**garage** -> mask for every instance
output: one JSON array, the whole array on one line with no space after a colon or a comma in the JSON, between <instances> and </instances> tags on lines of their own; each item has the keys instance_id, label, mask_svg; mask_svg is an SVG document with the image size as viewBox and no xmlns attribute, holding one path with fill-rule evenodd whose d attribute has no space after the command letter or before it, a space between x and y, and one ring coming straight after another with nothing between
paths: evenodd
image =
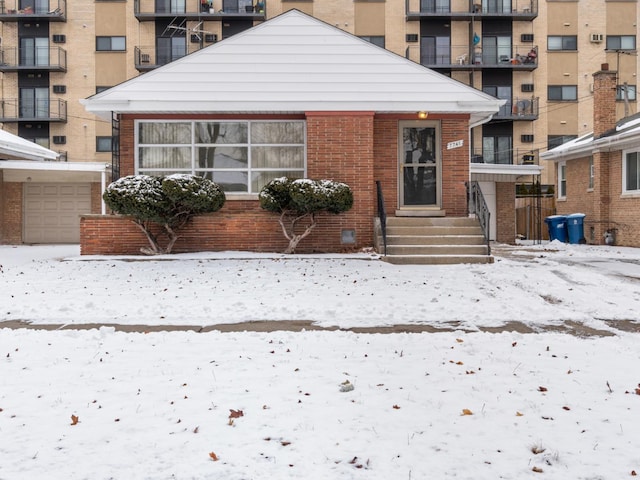
<instances>
[{"instance_id":1,"label":"garage","mask_svg":"<svg viewBox=\"0 0 640 480\"><path fill-rule=\"evenodd\" d=\"M91 187L89 183L24 183L24 226L23 239L24 243L80 243L80 215L91 213Z\"/></svg>"}]
</instances>

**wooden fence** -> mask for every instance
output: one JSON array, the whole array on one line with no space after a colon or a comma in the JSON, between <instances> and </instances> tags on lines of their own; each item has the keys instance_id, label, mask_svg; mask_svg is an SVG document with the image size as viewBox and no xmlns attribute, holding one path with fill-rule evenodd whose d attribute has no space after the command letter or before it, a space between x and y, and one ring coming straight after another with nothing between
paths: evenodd
<instances>
[{"instance_id":1,"label":"wooden fence","mask_svg":"<svg viewBox=\"0 0 640 480\"><path fill-rule=\"evenodd\" d=\"M543 222L545 218L556 213L555 197L520 197L516 199L516 231L518 238L532 240L549 240L547 225Z\"/></svg>"}]
</instances>

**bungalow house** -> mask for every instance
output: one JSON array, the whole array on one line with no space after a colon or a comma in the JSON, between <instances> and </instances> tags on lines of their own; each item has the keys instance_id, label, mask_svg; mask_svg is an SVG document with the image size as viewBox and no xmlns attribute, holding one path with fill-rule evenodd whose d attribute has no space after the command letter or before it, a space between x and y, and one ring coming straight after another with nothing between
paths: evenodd
<instances>
[{"instance_id":1,"label":"bungalow house","mask_svg":"<svg viewBox=\"0 0 640 480\"><path fill-rule=\"evenodd\" d=\"M593 74L594 112L594 131L541 154L541 159L554 162L558 171L557 212L561 214L582 213L586 215L584 220L585 240L591 244L616 243L620 245L640 247L640 113L616 121L615 113L617 82L617 72L608 70L608 64L603 64L601 70Z\"/></svg>"},{"instance_id":2,"label":"bungalow house","mask_svg":"<svg viewBox=\"0 0 640 480\"><path fill-rule=\"evenodd\" d=\"M331 179L349 184L354 193L354 209L338 216L326 215L309 238L299 245L298 251L340 251L374 245L381 238L374 226L378 211L384 209L391 226L396 218L414 225L468 222L467 185L472 180L480 181L494 221L491 238L510 243L515 239L514 203L516 178L539 173L538 166L470 164L470 128L488 122L504 102L293 9L252 28L82 101L87 111L116 121L120 155L114 159L114 178L135 174L195 173L212 179L223 187L228 199L221 212L196 218L175 246L173 251L226 250L282 251L286 245L275 216L260 209L257 194L268 181L281 176ZM81 222L81 250L83 254L136 253L146 240L131 223L113 215L85 215Z\"/></svg>"},{"instance_id":3,"label":"bungalow house","mask_svg":"<svg viewBox=\"0 0 640 480\"><path fill-rule=\"evenodd\" d=\"M101 210L100 186L105 187L109 165L89 162L59 162L60 154L0 129L0 243L7 244L38 243L78 243L80 239L80 214Z\"/></svg>"}]
</instances>

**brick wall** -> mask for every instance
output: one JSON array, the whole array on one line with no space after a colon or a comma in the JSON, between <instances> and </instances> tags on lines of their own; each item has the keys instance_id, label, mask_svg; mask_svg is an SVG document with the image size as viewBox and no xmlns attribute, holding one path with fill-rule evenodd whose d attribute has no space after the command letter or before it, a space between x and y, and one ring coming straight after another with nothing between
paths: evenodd
<instances>
[{"instance_id":1,"label":"brick wall","mask_svg":"<svg viewBox=\"0 0 640 480\"><path fill-rule=\"evenodd\" d=\"M511 244L515 244L516 229L515 200L515 182L496 182L496 202L497 214L496 223L496 241L502 243Z\"/></svg>"},{"instance_id":2,"label":"brick wall","mask_svg":"<svg viewBox=\"0 0 640 480\"><path fill-rule=\"evenodd\" d=\"M455 148L447 151L446 144L463 139L465 146L468 142L468 116L457 116L450 118L443 119L441 123L442 173L442 207L446 212L446 216L467 216L466 184L469 180L469 157L467 148Z\"/></svg>"},{"instance_id":3,"label":"brick wall","mask_svg":"<svg viewBox=\"0 0 640 480\"><path fill-rule=\"evenodd\" d=\"M20 244L22 241L22 221L23 217L22 212L23 208L22 193L23 192L22 183L12 182L4 182L1 187L3 191L2 198L3 201L1 205L2 209L2 235L1 242L7 244Z\"/></svg>"},{"instance_id":4,"label":"brick wall","mask_svg":"<svg viewBox=\"0 0 640 480\"><path fill-rule=\"evenodd\" d=\"M341 215L321 215L316 230L299 244L297 252L333 252L373 245L373 218L376 213L375 180L382 180L387 210L390 214L397 208L398 156L398 122L408 116L375 116L373 112L308 112L306 116L307 128L307 177L317 179L325 178L343 182L349 185L354 193L354 207ZM229 200L220 212L195 218L187 227L174 247L175 252L235 250L270 251L283 251L288 243L283 236L275 214L262 211L257 200ZM147 244L146 238L133 223L118 216L103 216L88 215L81 219L81 249L83 254L135 254ZM443 207L450 216L466 216L466 182L469 177L469 161L466 148L447 150L443 146ZM121 162L120 171L122 176L134 174L134 116L124 116L121 120ZM442 145L468 137L467 116L450 116L441 120ZM356 234L356 245L340 243L342 229L354 229Z\"/></svg>"}]
</instances>

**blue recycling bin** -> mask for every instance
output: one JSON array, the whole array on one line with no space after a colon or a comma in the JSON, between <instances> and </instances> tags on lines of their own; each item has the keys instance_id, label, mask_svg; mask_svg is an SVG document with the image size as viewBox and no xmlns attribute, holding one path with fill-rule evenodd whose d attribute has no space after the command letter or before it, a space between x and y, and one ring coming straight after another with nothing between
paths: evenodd
<instances>
[{"instance_id":1,"label":"blue recycling bin","mask_svg":"<svg viewBox=\"0 0 640 480\"><path fill-rule=\"evenodd\" d=\"M550 241L557 240L563 242L567 241L566 215L554 215L545 218L545 222L548 226L549 238Z\"/></svg>"},{"instance_id":2,"label":"blue recycling bin","mask_svg":"<svg viewBox=\"0 0 640 480\"><path fill-rule=\"evenodd\" d=\"M569 243L573 244L586 243L584 235L584 217L587 215L580 213L571 214L566 216L567 230Z\"/></svg>"}]
</instances>

